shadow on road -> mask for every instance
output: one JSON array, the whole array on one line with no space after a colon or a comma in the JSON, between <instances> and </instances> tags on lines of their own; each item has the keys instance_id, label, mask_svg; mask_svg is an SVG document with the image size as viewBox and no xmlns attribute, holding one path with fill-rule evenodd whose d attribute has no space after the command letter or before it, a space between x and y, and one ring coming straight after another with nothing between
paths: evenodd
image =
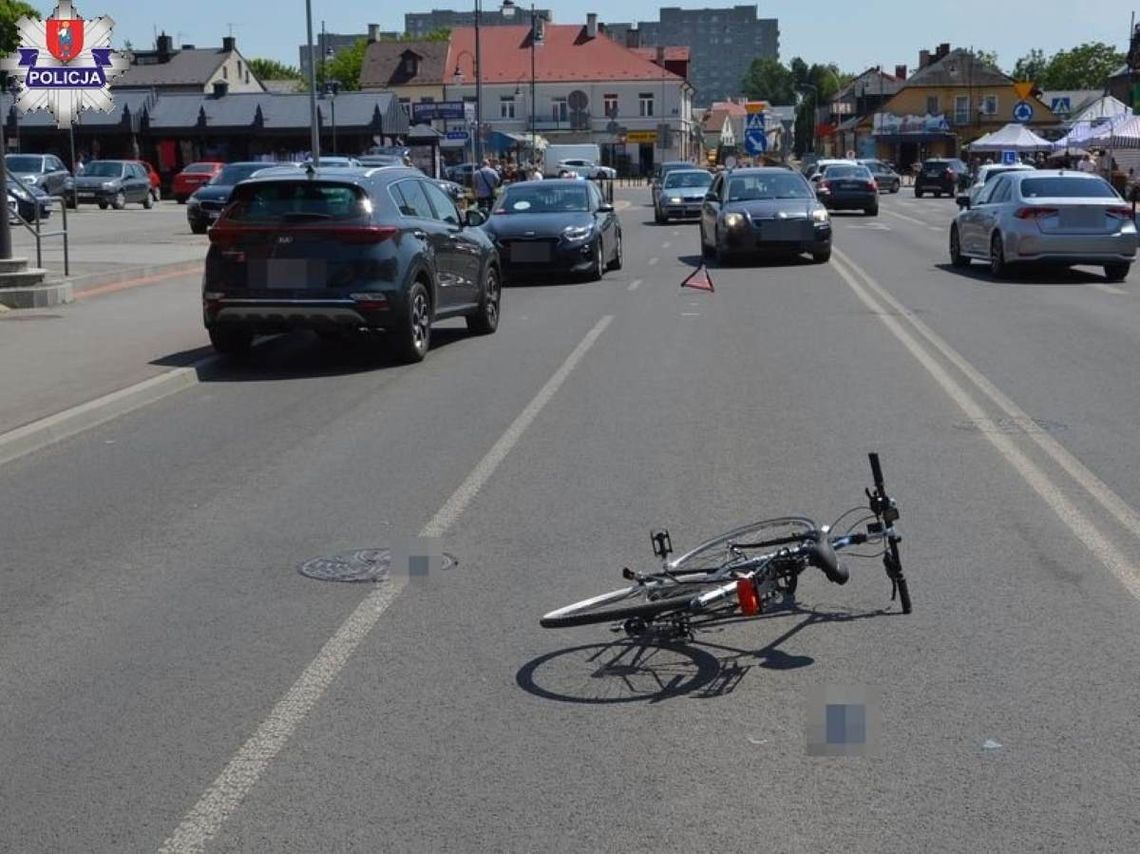
<instances>
[{"instance_id":1,"label":"shadow on road","mask_svg":"<svg viewBox=\"0 0 1140 854\"><path fill-rule=\"evenodd\" d=\"M1031 266L1015 268L1002 279L994 279L987 266L978 261L966 267L958 268L947 262L934 265L939 269L961 277L996 286L1007 285L1083 285L1104 283L1104 277L1088 271L1063 267Z\"/></svg>"},{"instance_id":2,"label":"shadow on road","mask_svg":"<svg viewBox=\"0 0 1140 854\"><path fill-rule=\"evenodd\" d=\"M545 700L590 705L609 705L639 702L655 703L682 697L709 699L728 695L737 688L752 669L789 670L812 666L814 658L784 651L781 646L804 629L817 624L838 623L895 615L894 611L877 610L872 612L814 611L792 605L759 617L722 619L693 625L691 638L684 640L661 633L567 648L547 653L525 664L515 676L520 689ZM783 619L798 620L785 631L759 650L740 649L711 639L737 623L762 624Z\"/></svg>"}]
</instances>

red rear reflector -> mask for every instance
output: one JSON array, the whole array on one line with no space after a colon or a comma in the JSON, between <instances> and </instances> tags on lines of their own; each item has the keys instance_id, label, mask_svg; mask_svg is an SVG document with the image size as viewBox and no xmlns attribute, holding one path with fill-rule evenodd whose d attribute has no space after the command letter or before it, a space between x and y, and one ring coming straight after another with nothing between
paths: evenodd
<instances>
[{"instance_id":1,"label":"red rear reflector","mask_svg":"<svg viewBox=\"0 0 1140 854\"><path fill-rule=\"evenodd\" d=\"M1106 214L1111 217L1123 219L1127 220L1132 218L1133 214L1131 208L1127 207L1114 207L1106 209Z\"/></svg>"},{"instance_id":2,"label":"red rear reflector","mask_svg":"<svg viewBox=\"0 0 1140 854\"><path fill-rule=\"evenodd\" d=\"M873 181L867 182L867 189L878 191L878 186L876 182L872 180Z\"/></svg>"},{"instance_id":3,"label":"red rear reflector","mask_svg":"<svg viewBox=\"0 0 1140 854\"><path fill-rule=\"evenodd\" d=\"M825 180L821 180L819 183L819 189L829 189L830 185L829 181Z\"/></svg>"},{"instance_id":4,"label":"red rear reflector","mask_svg":"<svg viewBox=\"0 0 1140 854\"><path fill-rule=\"evenodd\" d=\"M1052 207L1024 207L1018 209L1015 213L1016 217L1023 220L1030 219L1035 219L1054 215L1058 213L1058 208Z\"/></svg>"},{"instance_id":5,"label":"red rear reflector","mask_svg":"<svg viewBox=\"0 0 1140 854\"><path fill-rule=\"evenodd\" d=\"M761 608L759 597L754 582L750 579L739 579L736 586L737 594L740 607L743 614L747 616L752 616L758 614Z\"/></svg>"},{"instance_id":6,"label":"red rear reflector","mask_svg":"<svg viewBox=\"0 0 1140 854\"><path fill-rule=\"evenodd\" d=\"M377 243L395 237L399 229L392 226L370 226L350 226L316 229L310 229L311 232L327 233L332 237L346 243Z\"/></svg>"}]
</instances>

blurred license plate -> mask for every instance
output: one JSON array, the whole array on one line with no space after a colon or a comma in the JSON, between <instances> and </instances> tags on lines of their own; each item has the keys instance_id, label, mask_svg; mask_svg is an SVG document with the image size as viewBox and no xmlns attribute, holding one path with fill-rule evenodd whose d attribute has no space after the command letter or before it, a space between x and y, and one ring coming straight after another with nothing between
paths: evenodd
<instances>
[{"instance_id":1,"label":"blurred license plate","mask_svg":"<svg viewBox=\"0 0 1140 854\"><path fill-rule=\"evenodd\" d=\"M1079 208L1062 208L1060 212L1060 222L1063 227L1089 228L1102 226L1104 219L1103 209Z\"/></svg>"},{"instance_id":2,"label":"blurred license plate","mask_svg":"<svg viewBox=\"0 0 1140 854\"><path fill-rule=\"evenodd\" d=\"M839 189L849 189L847 190L862 189L860 183L856 182L841 182L837 185Z\"/></svg>"},{"instance_id":3,"label":"blurred license plate","mask_svg":"<svg viewBox=\"0 0 1140 854\"><path fill-rule=\"evenodd\" d=\"M324 262L304 259L268 259L260 262L251 262L248 269L250 288L283 289L325 288L326 271Z\"/></svg>"},{"instance_id":4,"label":"blurred license plate","mask_svg":"<svg viewBox=\"0 0 1140 854\"><path fill-rule=\"evenodd\" d=\"M524 263L536 263L550 261L550 246L545 243L530 243L522 242L512 244L510 254L510 261Z\"/></svg>"}]
</instances>

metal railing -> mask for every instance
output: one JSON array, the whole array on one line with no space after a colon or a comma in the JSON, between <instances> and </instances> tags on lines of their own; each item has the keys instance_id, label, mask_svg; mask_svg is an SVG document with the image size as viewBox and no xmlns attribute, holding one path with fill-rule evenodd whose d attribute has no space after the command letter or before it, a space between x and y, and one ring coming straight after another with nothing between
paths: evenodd
<instances>
[{"instance_id":1,"label":"metal railing","mask_svg":"<svg viewBox=\"0 0 1140 854\"><path fill-rule=\"evenodd\" d=\"M17 177L9 173L8 178L19 187L23 189L33 203L34 216L31 221L24 219L19 213L19 202L16 198L15 210L11 208L12 195L8 193L10 222L14 219L16 223L23 226L32 236L36 244L36 267L42 269L42 246L44 238L63 237L64 276L70 276L68 228L67 223L67 204L65 196L38 196L32 188ZM61 228L55 231L44 231L42 227L41 208L44 197L48 200L49 205L59 201Z\"/></svg>"}]
</instances>

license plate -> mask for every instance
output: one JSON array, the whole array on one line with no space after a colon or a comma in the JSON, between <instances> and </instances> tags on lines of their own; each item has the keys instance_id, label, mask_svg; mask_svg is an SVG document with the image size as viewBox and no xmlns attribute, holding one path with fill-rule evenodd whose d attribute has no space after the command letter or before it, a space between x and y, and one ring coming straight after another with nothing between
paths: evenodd
<instances>
[{"instance_id":1,"label":"license plate","mask_svg":"<svg viewBox=\"0 0 1140 854\"><path fill-rule=\"evenodd\" d=\"M839 189L860 189L860 184L853 182L841 182L837 185Z\"/></svg>"},{"instance_id":2,"label":"license plate","mask_svg":"<svg viewBox=\"0 0 1140 854\"><path fill-rule=\"evenodd\" d=\"M1102 209L1076 208L1062 208L1060 212L1060 222L1062 227L1083 228L1093 228L1103 226L1104 214Z\"/></svg>"},{"instance_id":3,"label":"license plate","mask_svg":"<svg viewBox=\"0 0 1140 854\"><path fill-rule=\"evenodd\" d=\"M269 289L296 290L325 287L326 281L325 263L321 261L312 261L305 259L266 259L261 261L251 261L248 266L249 287L255 289Z\"/></svg>"},{"instance_id":4,"label":"license plate","mask_svg":"<svg viewBox=\"0 0 1140 854\"><path fill-rule=\"evenodd\" d=\"M206 214L207 217L211 222L217 220L219 216L219 212L207 211Z\"/></svg>"},{"instance_id":5,"label":"license plate","mask_svg":"<svg viewBox=\"0 0 1140 854\"><path fill-rule=\"evenodd\" d=\"M78 198L83 199L91 199L95 198L95 194L88 192L78 192Z\"/></svg>"},{"instance_id":6,"label":"license plate","mask_svg":"<svg viewBox=\"0 0 1140 854\"><path fill-rule=\"evenodd\" d=\"M550 257L550 246L545 243L530 243L523 242L512 244L510 252L511 261L522 263L539 263L549 261Z\"/></svg>"}]
</instances>

